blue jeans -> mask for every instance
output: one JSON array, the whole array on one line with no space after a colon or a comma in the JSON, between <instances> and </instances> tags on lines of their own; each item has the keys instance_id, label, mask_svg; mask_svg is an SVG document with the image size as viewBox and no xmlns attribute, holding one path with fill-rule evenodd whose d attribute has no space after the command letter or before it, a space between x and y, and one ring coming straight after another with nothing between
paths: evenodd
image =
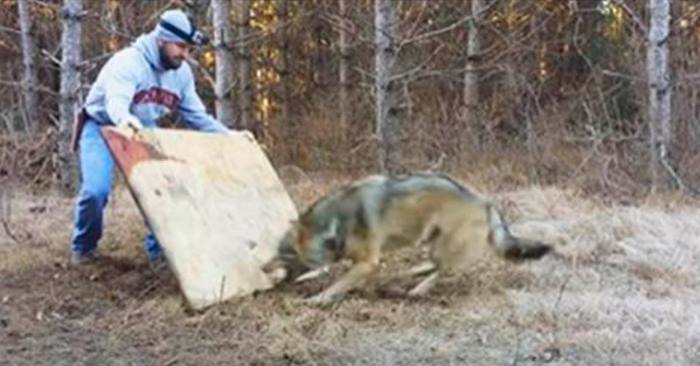
<instances>
[{"instance_id":1,"label":"blue jeans","mask_svg":"<svg viewBox=\"0 0 700 366\"><path fill-rule=\"evenodd\" d=\"M79 154L82 183L75 211L74 227L71 246L73 253L80 255L94 251L103 231L103 215L104 209L108 202L114 176L114 167L115 163L100 132L100 126L95 121L87 120L80 137ZM161 248L151 230L149 229L144 244L149 260L154 260L160 257L162 253Z\"/></svg>"}]
</instances>

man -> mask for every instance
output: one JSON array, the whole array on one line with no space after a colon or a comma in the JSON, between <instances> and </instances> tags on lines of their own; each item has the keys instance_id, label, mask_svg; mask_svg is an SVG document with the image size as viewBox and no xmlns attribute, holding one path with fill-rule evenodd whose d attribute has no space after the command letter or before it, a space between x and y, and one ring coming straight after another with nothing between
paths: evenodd
<instances>
[{"instance_id":1,"label":"man","mask_svg":"<svg viewBox=\"0 0 700 366\"><path fill-rule=\"evenodd\" d=\"M204 106L196 91L192 70L185 61L192 47L206 42L206 38L195 27L183 11L170 10L163 13L155 30L141 36L130 46L118 52L108 61L100 72L87 97L83 112L84 122L77 132L82 183L76 207L72 246L71 262L76 265L92 262L96 259L97 243L102 235L103 225L103 212L110 194L114 171L114 162L105 143L100 134L100 127L112 124L133 129L156 127L160 117L176 111L189 126L202 131L225 133L229 130L205 111ZM149 262L154 266L163 262L162 251L150 229L144 243Z\"/></svg>"}]
</instances>

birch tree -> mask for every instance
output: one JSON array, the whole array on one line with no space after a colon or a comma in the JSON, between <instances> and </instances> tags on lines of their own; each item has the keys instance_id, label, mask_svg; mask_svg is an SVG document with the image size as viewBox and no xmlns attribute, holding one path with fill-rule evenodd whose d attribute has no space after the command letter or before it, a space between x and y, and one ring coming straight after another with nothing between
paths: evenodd
<instances>
[{"instance_id":1,"label":"birch tree","mask_svg":"<svg viewBox=\"0 0 700 366\"><path fill-rule=\"evenodd\" d=\"M216 66L215 71L215 83L214 87L215 101L215 112L218 120L230 127L233 127L234 119L233 102L231 93L233 86L233 55L230 48L232 39L230 19L230 0L212 0L211 6L212 10L214 33L215 61Z\"/></svg>"},{"instance_id":2,"label":"birch tree","mask_svg":"<svg viewBox=\"0 0 700 366\"><path fill-rule=\"evenodd\" d=\"M23 71L22 86L24 109L23 115L25 130L30 133L34 131L38 122L38 99L36 89L38 83L37 70L35 62L36 58L36 48L33 33L33 22L31 18L30 5L28 0L18 0L17 4L19 16L21 46L22 50Z\"/></svg>"},{"instance_id":3,"label":"birch tree","mask_svg":"<svg viewBox=\"0 0 700 366\"><path fill-rule=\"evenodd\" d=\"M349 31L347 25L346 17L348 17L347 0L339 0L340 23L338 43L340 55L339 66L339 79L340 119L340 125L343 131L346 131L348 121L349 107L349 87L350 89L349 79L350 57L351 57L349 45Z\"/></svg>"},{"instance_id":4,"label":"birch tree","mask_svg":"<svg viewBox=\"0 0 700 366\"><path fill-rule=\"evenodd\" d=\"M71 136L73 123L77 110L77 104L79 100L80 74L78 68L81 61L81 19L83 15L83 7L82 0L65 0L61 13L63 27L61 41L62 52L61 65L59 116L60 123L58 139L57 168L57 182L59 190L67 194L73 194L77 189L79 182L77 162L71 149Z\"/></svg>"},{"instance_id":5,"label":"birch tree","mask_svg":"<svg viewBox=\"0 0 700 366\"><path fill-rule=\"evenodd\" d=\"M478 86L479 75L477 71L481 50L481 46L479 30L479 26L482 20L481 12L484 10L484 0L471 0L471 12L473 17L468 23L467 53L466 57L464 79L462 119L466 127L476 127L479 121L478 116L478 107L480 104ZM466 130L473 130L469 128Z\"/></svg>"},{"instance_id":6,"label":"birch tree","mask_svg":"<svg viewBox=\"0 0 700 366\"><path fill-rule=\"evenodd\" d=\"M250 30L250 0L234 0L234 9L236 20L236 37L235 44L238 81L238 101L239 119L238 128L252 129L252 108L253 88L251 80L251 54L248 46Z\"/></svg>"},{"instance_id":7,"label":"birch tree","mask_svg":"<svg viewBox=\"0 0 700 366\"><path fill-rule=\"evenodd\" d=\"M396 173L399 167L398 135L399 123L398 109L396 103L395 83L393 79L393 69L396 54L395 43L395 8L392 0L375 0L375 75L376 115L376 134L379 139L379 167L382 173Z\"/></svg>"},{"instance_id":8,"label":"birch tree","mask_svg":"<svg viewBox=\"0 0 700 366\"><path fill-rule=\"evenodd\" d=\"M671 18L670 11L670 0L649 0L650 24L648 35L647 64L649 103L649 109L648 113L650 137L651 170L654 190L658 188L664 189L669 188L671 184L670 175L673 171L669 164L668 157L668 151L671 134L671 95L668 39L669 39Z\"/></svg>"}]
</instances>

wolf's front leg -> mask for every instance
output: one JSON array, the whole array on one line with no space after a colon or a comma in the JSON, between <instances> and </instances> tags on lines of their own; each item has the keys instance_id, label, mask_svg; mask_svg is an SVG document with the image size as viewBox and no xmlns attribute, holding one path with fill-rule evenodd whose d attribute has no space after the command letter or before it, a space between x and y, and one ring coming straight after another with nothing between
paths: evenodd
<instances>
[{"instance_id":1,"label":"wolf's front leg","mask_svg":"<svg viewBox=\"0 0 700 366\"><path fill-rule=\"evenodd\" d=\"M439 271L435 270L411 290L407 293L411 297L421 297L426 295L435 285L439 277Z\"/></svg>"},{"instance_id":2,"label":"wolf's front leg","mask_svg":"<svg viewBox=\"0 0 700 366\"><path fill-rule=\"evenodd\" d=\"M306 300L309 303L324 305L338 301L349 291L355 288L361 284L367 279L374 274L378 267L378 262L370 261L368 262L359 262L355 264L338 280L330 287L318 294Z\"/></svg>"}]
</instances>

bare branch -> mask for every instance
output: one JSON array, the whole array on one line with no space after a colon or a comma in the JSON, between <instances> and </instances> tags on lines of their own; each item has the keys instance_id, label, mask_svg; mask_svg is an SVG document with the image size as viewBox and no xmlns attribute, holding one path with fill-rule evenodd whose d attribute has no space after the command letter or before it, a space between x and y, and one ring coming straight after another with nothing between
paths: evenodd
<instances>
[{"instance_id":1,"label":"bare branch","mask_svg":"<svg viewBox=\"0 0 700 366\"><path fill-rule=\"evenodd\" d=\"M407 44L415 42L420 41L440 35L451 31L462 25L467 22L472 21L476 19L480 16L487 13L498 2L497 0L486 6L477 14L471 14L462 18L451 24L445 27L428 32L414 37L403 40L400 44L399 49Z\"/></svg>"},{"instance_id":2,"label":"bare branch","mask_svg":"<svg viewBox=\"0 0 700 366\"><path fill-rule=\"evenodd\" d=\"M391 76L391 81L395 81L406 77L416 73L422 69L436 57L444 47L444 44L441 44L435 49L431 55L427 57L424 61L411 69L402 73Z\"/></svg>"},{"instance_id":3,"label":"bare branch","mask_svg":"<svg viewBox=\"0 0 700 366\"><path fill-rule=\"evenodd\" d=\"M622 0L613 0L615 4L621 7L624 11L632 20L635 27L639 32L639 33L644 35L648 34L648 29L644 23L634 11Z\"/></svg>"},{"instance_id":4,"label":"bare branch","mask_svg":"<svg viewBox=\"0 0 700 366\"><path fill-rule=\"evenodd\" d=\"M678 173L669 162L667 150L665 144L660 144L659 149L660 159L662 164L664 168L673 179L680 189L688 193L695 198L700 198L700 190L696 188L685 183Z\"/></svg>"},{"instance_id":5,"label":"bare branch","mask_svg":"<svg viewBox=\"0 0 700 366\"><path fill-rule=\"evenodd\" d=\"M49 88L39 85L35 85L34 88L35 90L40 91L44 93L47 93L53 96L58 96L57 92ZM15 87L19 88L22 87L22 82L4 80L0 79L0 85Z\"/></svg>"},{"instance_id":6,"label":"bare branch","mask_svg":"<svg viewBox=\"0 0 700 366\"><path fill-rule=\"evenodd\" d=\"M14 34L18 35L21 34L20 30L0 25L0 31Z\"/></svg>"},{"instance_id":7,"label":"bare branch","mask_svg":"<svg viewBox=\"0 0 700 366\"><path fill-rule=\"evenodd\" d=\"M201 66L199 62L195 59L191 57L189 57L188 59L187 57L187 62L193 66L197 70L201 72L201 74L206 80L210 85L210 86L214 90L216 83L214 76L206 70L206 68Z\"/></svg>"},{"instance_id":8,"label":"bare branch","mask_svg":"<svg viewBox=\"0 0 700 366\"><path fill-rule=\"evenodd\" d=\"M45 7L52 9L56 11L60 11L61 7L61 5L55 3L51 3L46 1L34 0L28 0L31 2L37 5Z\"/></svg>"},{"instance_id":9,"label":"bare branch","mask_svg":"<svg viewBox=\"0 0 700 366\"><path fill-rule=\"evenodd\" d=\"M602 69L601 72L603 75L610 76L623 79L628 80L635 82L641 82L645 83L647 81L646 78L636 76L606 69Z\"/></svg>"},{"instance_id":10,"label":"bare branch","mask_svg":"<svg viewBox=\"0 0 700 366\"><path fill-rule=\"evenodd\" d=\"M57 57L50 53L45 49L42 49L41 52L43 55L53 63L58 66L62 65L61 64L61 60L57 58Z\"/></svg>"}]
</instances>

